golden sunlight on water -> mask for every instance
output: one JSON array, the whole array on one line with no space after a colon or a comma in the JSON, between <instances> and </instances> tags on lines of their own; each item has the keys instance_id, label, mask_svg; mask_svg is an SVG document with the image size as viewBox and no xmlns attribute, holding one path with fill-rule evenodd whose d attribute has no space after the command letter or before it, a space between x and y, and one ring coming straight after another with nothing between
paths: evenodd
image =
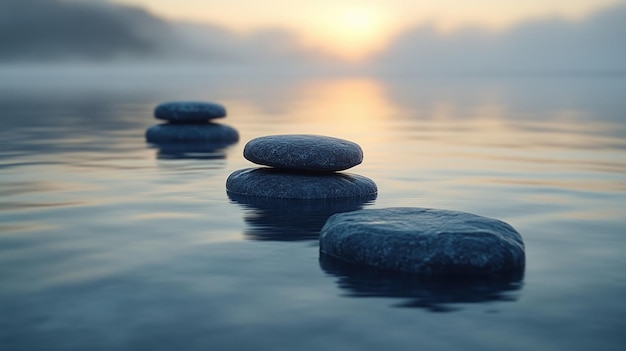
<instances>
[{"instance_id":1,"label":"golden sunlight on water","mask_svg":"<svg viewBox=\"0 0 626 351\"><path fill-rule=\"evenodd\" d=\"M459 197L454 188L512 185L524 188L564 189L574 191L623 191L626 187L623 176L626 171L626 161L623 156L624 143L615 124L611 121L594 119L593 112L583 108L551 106L520 110L514 99L529 92L512 92L505 88L485 86L476 89L472 86L454 85L442 88L438 82L412 83L408 86L395 85L368 78L318 79L293 82L285 91L277 93L283 99L268 97L253 103L239 99L232 100L234 113L241 122L238 126L242 131L242 142L236 147L240 150L248 139L262 135L298 133L327 135L353 140L361 145L365 155L364 162L353 171L379 179L390 179L385 186L395 188L400 193L411 193L411 189L417 189L423 196L425 187L436 197Z\"/></svg>"},{"instance_id":2,"label":"golden sunlight on water","mask_svg":"<svg viewBox=\"0 0 626 351\"><path fill-rule=\"evenodd\" d=\"M79 79L57 88L55 79L46 87L33 80L19 79L24 88L0 87L0 105L5 126L0 132L0 277L0 310L12 320L0 325L0 342L9 340L8 349L46 350L103 348L159 349L160 345L205 349L253 349L274 337L278 342L267 349L318 346L320 326L339 325L323 337L329 345L361 350L390 344L382 331L391 330L400 348L457 349L473 344L475 350L500 348L503 340L566 350L619 350L624 309L619 302L624 294L624 194L626 190L626 129L624 122L623 81L610 78L524 79L423 79L411 76L396 80L283 77L162 77L147 82L125 77L89 79L80 74ZM379 191L376 200L356 207L376 208L406 206L459 210L501 219L515 227L524 237L527 265L523 279L511 286L472 285L458 290L457 285L400 284L347 271L329 269L319 259L318 234L329 214L344 207L279 201L236 202L227 195L224 182L234 170L255 166L241 155L245 143L255 136L291 133L323 134L352 140L363 146L364 163L347 171L374 179ZM241 133L239 142L223 149L170 148L146 143L145 131L156 123L153 113L156 103L177 99L211 100L225 104L229 117L215 122L231 125ZM492 332L486 336L466 331L469 324ZM437 338L441 330L451 330L455 338ZM416 336L415 325L431 328ZM233 340L250 343L233 346ZM377 318L352 318L360 314Z\"/></svg>"},{"instance_id":3,"label":"golden sunlight on water","mask_svg":"<svg viewBox=\"0 0 626 351\"><path fill-rule=\"evenodd\" d=\"M386 98L383 88L376 80L362 78L364 79L327 80L315 81L303 84L299 90L300 98L300 103L293 106L298 119L312 124L322 133L327 133L357 137L361 139L376 137L377 133L388 121L387 117L394 108Z\"/></svg>"},{"instance_id":4,"label":"golden sunlight on water","mask_svg":"<svg viewBox=\"0 0 626 351\"><path fill-rule=\"evenodd\" d=\"M366 78L354 78L352 79L316 79L292 82L283 90L268 94L252 101L241 99L228 100L233 116L233 125L241 129L242 139L240 147L248 140L254 137L272 134L322 134L352 140L359 143L364 149L376 146L383 136L382 132L387 128L394 110L384 91L384 87L375 80Z\"/></svg>"},{"instance_id":5,"label":"golden sunlight on water","mask_svg":"<svg viewBox=\"0 0 626 351\"><path fill-rule=\"evenodd\" d=\"M626 187L622 176L626 171L626 161L620 148L624 146L623 139L609 132L616 129L614 123L595 120L588 110L565 108L536 110L531 120L508 104L506 93L493 94L483 92L462 100L446 94L422 103L418 97L400 104L385 86L374 80L352 80L315 82L300 89L303 103L295 107L294 115L313 122L319 133L349 136L358 140L366 152L365 162L361 167L367 172L389 177L389 164L399 165L409 177L421 176L459 185L504 184L584 191L623 191ZM410 186L403 182L398 189L405 189Z\"/></svg>"}]
</instances>

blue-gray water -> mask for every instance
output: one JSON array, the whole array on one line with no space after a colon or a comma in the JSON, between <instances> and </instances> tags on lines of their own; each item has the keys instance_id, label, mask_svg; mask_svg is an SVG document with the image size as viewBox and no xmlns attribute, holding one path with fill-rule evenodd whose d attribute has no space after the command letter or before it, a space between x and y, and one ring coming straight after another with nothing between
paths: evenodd
<instances>
[{"instance_id":1,"label":"blue-gray water","mask_svg":"<svg viewBox=\"0 0 626 351\"><path fill-rule=\"evenodd\" d=\"M0 71L0 350L333 350L621 350L626 340L626 274L626 77L582 75L461 77L319 78L184 73L59 71ZM394 206L434 207L465 211L504 220L514 226L525 238L527 267L523 279L512 283L417 282L372 274L318 259L317 232L330 212ZM372 178L379 186L379 197L367 203L306 204L265 202L228 198L224 181L232 171L252 165L241 156L244 143L254 137L282 133L323 134L352 140L363 146L365 162L349 171ZM152 109L160 102L180 99L218 101L226 106L230 115L220 122L239 129L241 141L224 149L176 150L147 145L143 133L153 124Z\"/></svg>"}]
</instances>

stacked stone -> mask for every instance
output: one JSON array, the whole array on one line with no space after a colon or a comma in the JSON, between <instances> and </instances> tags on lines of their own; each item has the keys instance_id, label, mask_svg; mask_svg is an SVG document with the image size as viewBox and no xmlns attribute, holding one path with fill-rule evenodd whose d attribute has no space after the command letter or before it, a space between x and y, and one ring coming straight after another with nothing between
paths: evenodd
<instances>
[{"instance_id":1,"label":"stacked stone","mask_svg":"<svg viewBox=\"0 0 626 351\"><path fill-rule=\"evenodd\" d=\"M152 126L146 132L146 140L151 143L160 144L195 143L229 144L238 141L239 137L238 132L230 126L214 123L213 119L224 118L226 115L226 109L221 105L216 103L198 102L168 102L157 106L154 112L155 118L167 121L167 123Z\"/></svg>"},{"instance_id":2,"label":"stacked stone","mask_svg":"<svg viewBox=\"0 0 626 351\"><path fill-rule=\"evenodd\" d=\"M268 167L248 168L236 171L229 176L226 183L227 191L234 194L250 196L291 199L328 199L370 197L377 193L377 186L372 180L360 175L340 172L360 164L363 159L363 152L358 144L345 140L331 137L314 135L276 135L257 138L248 142L244 149L244 157L251 162Z\"/></svg>"}]
</instances>

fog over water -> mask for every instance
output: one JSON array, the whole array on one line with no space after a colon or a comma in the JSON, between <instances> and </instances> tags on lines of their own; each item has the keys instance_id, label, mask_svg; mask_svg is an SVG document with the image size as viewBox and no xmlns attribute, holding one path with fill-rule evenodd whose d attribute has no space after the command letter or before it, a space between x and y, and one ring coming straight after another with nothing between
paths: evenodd
<instances>
[{"instance_id":1,"label":"fog over water","mask_svg":"<svg viewBox=\"0 0 626 351\"><path fill-rule=\"evenodd\" d=\"M624 274L626 173L625 79L608 75L494 76L451 77L408 75L392 79L262 74L186 69L174 71L158 67L66 67L62 69L6 70L0 73L0 107L2 114L0 177L0 348L10 350L169 350L174 346L183 349L279 349L412 350L418 347L431 350L501 350L503 343L516 350L622 350L625 310L620 302L626 291ZM318 230L334 211L400 206L425 207L459 210L505 220L518 230L525 240L527 265L523 276L513 281L430 281L378 274L320 259L317 242ZM364 162L350 171L373 179L380 189L377 198L364 203L298 204L228 198L224 182L232 171L253 166L241 156L245 142L260 135L308 133L341 137L358 143L364 149ZM144 132L155 123L153 108L162 101L181 100L215 100L227 106L228 118L219 121L238 129L241 142L219 149L173 149L145 143Z\"/></svg>"},{"instance_id":2,"label":"fog over water","mask_svg":"<svg viewBox=\"0 0 626 351\"><path fill-rule=\"evenodd\" d=\"M578 20L570 20L554 17L529 20L500 31L492 31L475 27L462 28L450 33L441 33L429 24L419 23L395 36L381 51L357 63L345 63L328 53L301 44L295 33L279 28L269 28L246 34L237 33L215 25L184 22L169 22L139 8L113 4L106 2L84 2L53 0L5 0L0 5L0 63L99 62L168 62L172 64L192 63L212 66L224 64L250 67L261 70L271 67L299 66L303 69L332 69L339 72L368 71L390 74L406 72L429 73L435 72L456 73L512 72L516 73L539 72L623 72L626 68L626 46L620 44L626 33L626 4L618 4L598 11Z\"/></svg>"},{"instance_id":3,"label":"fog over water","mask_svg":"<svg viewBox=\"0 0 626 351\"><path fill-rule=\"evenodd\" d=\"M0 317L0 351L9 350L399 350L598 350L621 351L625 344L626 296L626 108L625 5L616 5L576 21L548 18L521 23L499 33L469 28L444 35L421 23L392 39L386 49L357 64L338 61L329 54L303 47L294 33L276 28L243 35L212 25L168 22L142 9L115 5L106 1L0 0ZM523 236L526 253L526 271L510 280L441 280L377 272L325 259L319 255L318 234L328 217L337 212L398 206L439 208L469 212L506 221ZM224 181L233 171L254 166L241 155L246 141L271 134L318 134L347 139L363 147L364 162L348 171L368 177L378 184L378 196L357 201L303 202L228 196ZM224 145L162 145L145 142L146 130L159 122L153 116L156 104L178 100L216 101L226 106L228 116L218 121L239 130L240 142Z\"/></svg>"}]
</instances>

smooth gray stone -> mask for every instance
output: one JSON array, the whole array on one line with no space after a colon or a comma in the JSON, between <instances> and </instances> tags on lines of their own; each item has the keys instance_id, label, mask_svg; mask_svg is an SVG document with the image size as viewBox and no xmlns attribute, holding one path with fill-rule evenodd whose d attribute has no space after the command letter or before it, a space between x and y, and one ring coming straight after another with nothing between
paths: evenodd
<instances>
[{"instance_id":1,"label":"smooth gray stone","mask_svg":"<svg viewBox=\"0 0 626 351\"><path fill-rule=\"evenodd\" d=\"M158 105L155 109L154 114L155 118L165 120L174 123L197 123L206 122L213 119L226 117L226 109L221 105L216 103L198 102L169 102Z\"/></svg>"},{"instance_id":2,"label":"smooth gray stone","mask_svg":"<svg viewBox=\"0 0 626 351\"><path fill-rule=\"evenodd\" d=\"M508 224L498 220L467 213L455 211L419 208L389 208L385 209L370 209L332 215L327 221L320 234L320 252L349 263L370 266L388 270L433 275L495 274L523 270L525 263L524 245L520 234Z\"/></svg>"},{"instance_id":3,"label":"smooth gray stone","mask_svg":"<svg viewBox=\"0 0 626 351\"><path fill-rule=\"evenodd\" d=\"M227 143L233 143L239 140L239 133L233 128L226 125L212 123L194 124L179 124L165 123L150 127L146 132L146 140L151 143L161 144L166 143L214 143L218 142Z\"/></svg>"},{"instance_id":4,"label":"smooth gray stone","mask_svg":"<svg viewBox=\"0 0 626 351\"><path fill-rule=\"evenodd\" d=\"M344 170L360 164L363 159L363 152L359 145L349 141L332 137L312 135L276 135L256 138L246 144L244 150L244 157L254 163L278 168L302 170L331 172Z\"/></svg>"},{"instance_id":5,"label":"smooth gray stone","mask_svg":"<svg viewBox=\"0 0 626 351\"><path fill-rule=\"evenodd\" d=\"M260 167L262 168L249 168L236 171L229 176L226 183L226 189L230 192L241 195L290 199L330 199L356 197L367 197L377 193L376 184L370 179L356 174L296 172L282 169Z\"/></svg>"}]
</instances>

